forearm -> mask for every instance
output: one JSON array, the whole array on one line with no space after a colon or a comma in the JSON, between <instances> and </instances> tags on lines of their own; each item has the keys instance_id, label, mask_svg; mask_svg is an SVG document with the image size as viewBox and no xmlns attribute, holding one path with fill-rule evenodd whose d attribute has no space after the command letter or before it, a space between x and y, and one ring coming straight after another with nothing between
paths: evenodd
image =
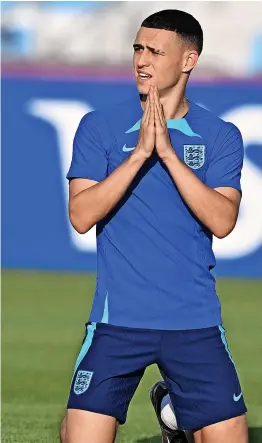
<instances>
[{"instance_id":1,"label":"forearm","mask_svg":"<svg viewBox=\"0 0 262 443\"><path fill-rule=\"evenodd\" d=\"M186 165L177 157L176 153L172 152L163 160L169 171L184 201L196 216L213 234L219 238L222 238L228 235L234 228L236 221L236 208L233 202L226 197L215 190L209 187L199 180L187 165Z\"/></svg>"},{"instance_id":2,"label":"forearm","mask_svg":"<svg viewBox=\"0 0 262 443\"><path fill-rule=\"evenodd\" d=\"M124 195L137 173L145 161L145 157L134 151L134 153L129 157L114 171L104 180L87 189L80 192L71 199L69 209L70 220L75 229L80 233L85 233L90 230L93 226L107 215L116 205Z\"/></svg>"}]
</instances>

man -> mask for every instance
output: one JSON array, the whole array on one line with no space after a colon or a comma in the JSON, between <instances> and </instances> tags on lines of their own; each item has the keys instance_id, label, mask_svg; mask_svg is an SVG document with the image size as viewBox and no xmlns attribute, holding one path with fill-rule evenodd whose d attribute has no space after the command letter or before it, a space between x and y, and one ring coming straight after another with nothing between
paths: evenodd
<instances>
[{"instance_id":1,"label":"man","mask_svg":"<svg viewBox=\"0 0 262 443\"><path fill-rule=\"evenodd\" d=\"M185 95L186 84L202 50L203 36L199 23L190 15L181 11L169 10L155 13L143 22L134 44L134 71L139 95L128 102L105 110L92 112L83 117L75 136L72 162L68 175L70 182L69 214L72 225L80 233L86 233L92 226L97 225L97 287L83 345L76 363L62 435L66 443L111 443L115 440L117 425L125 422L129 404L147 366L157 364L167 386L177 418L179 429L193 429L196 443L246 443L248 438L245 417L246 409L236 371L227 347L213 275L209 271L216 265L212 249L212 233L222 239L232 231L236 223L241 197L240 178L243 159L243 146L240 132L233 124L225 122L187 99Z\"/></svg>"}]
</instances>

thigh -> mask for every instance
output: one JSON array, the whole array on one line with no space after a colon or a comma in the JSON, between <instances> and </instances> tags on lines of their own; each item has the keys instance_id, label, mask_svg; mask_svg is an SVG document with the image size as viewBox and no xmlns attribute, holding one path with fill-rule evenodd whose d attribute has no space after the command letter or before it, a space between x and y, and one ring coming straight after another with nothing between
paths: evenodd
<instances>
[{"instance_id":1,"label":"thigh","mask_svg":"<svg viewBox=\"0 0 262 443\"><path fill-rule=\"evenodd\" d=\"M67 411L66 422L66 426L65 441L61 443L114 443L117 429L117 422L115 418L110 416L100 414L76 409L70 409Z\"/></svg>"},{"instance_id":2,"label":"thigh","mask_svg":"<svg viewBox=\"0 0 262 443\"><path fill-rule=\"evenodd\" d=\"M194 443L223 443L227 442L234 443L248 443L248 429L245 415L241 415L243 416L236 417L205 427L198 431L194 432Z\"/></svg>"},{"instance_id":3,"label":"thigh","mask_svg":"<svg viewBox=\"0 0 262 443\"><path fill-rule=\"evenodd\" d=\"M81 350L77 360L71 386L68 404L68 409L88 411L113 417L121 424L125 422L129 404L142 377L145 369L151 363L151 359L153 355L154 347L143 331L139 331L128 328L117 327L105 324L96 324L92 323L87 325L87 333Z\"/></svg>"},{"instance_id":4,"label":"thigh","mask_svg":"<svg viewBox=\"0 0 262 443\"><path fill-rule=\"evenodd\" d=\"M179 331L169 331L163 338L161 360L159 364L162 375L168 387L171 400L177 416L178 425L182 429L197 429L235 417L245 414L246 409L236 369L227 345L224 329L220 326L197 330Z\"/></svg>"}]
</instances>

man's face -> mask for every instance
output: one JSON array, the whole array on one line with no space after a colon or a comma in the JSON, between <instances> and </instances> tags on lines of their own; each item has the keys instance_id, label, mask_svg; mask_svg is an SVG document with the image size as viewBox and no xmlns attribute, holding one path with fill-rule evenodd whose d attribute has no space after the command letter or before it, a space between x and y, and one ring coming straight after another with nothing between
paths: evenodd
<instances>
[{"instance_id":1,"label":"man's face","mask_svg":"<svg viewBox=\"0 0 262 443\"><path fill-rule=\"evenodd\" d=\"M165 30L141 27L136 37L134 45L134 50L133 63L135 76L139 93L147 95L150 85L156 85L160 93L169 89L176 85L182 73L185 50L185 46L179 37L174 32Z\"/></svg>"}]
</instances>

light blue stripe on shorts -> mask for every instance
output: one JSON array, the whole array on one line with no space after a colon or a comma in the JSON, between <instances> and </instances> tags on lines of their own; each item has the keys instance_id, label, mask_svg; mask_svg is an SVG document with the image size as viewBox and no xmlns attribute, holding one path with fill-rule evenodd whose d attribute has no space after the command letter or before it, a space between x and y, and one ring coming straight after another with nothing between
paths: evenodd
<instances>
[{"instance_id":1,"label":"light blue stripe on shorts","mask_svg":"<svg viewBox=\"0 0 262 443\"><path fill-rule=\"evenodd\" d=\"M97 323L93 322L87 326L87 328L86 337L79 354L75 365L74 372L74 376L81 362L87 353L92 343L93 338L95 329L96 329L96 324Z\"/></svg>"},{"instance_id":2,"label":"light blue stripe on shorts","mask_svg":"<svg viewBox=\"0 0 262 443\"><path fill-rule=\"evenodd\" d=\"M227 338L226 340L225 330L221 324L219 327L218 325L221 335L221 339L229 356L229 357L235 367L235 364L232 357L231 353L228 347Z\"/></svg>"}]
</instances>

